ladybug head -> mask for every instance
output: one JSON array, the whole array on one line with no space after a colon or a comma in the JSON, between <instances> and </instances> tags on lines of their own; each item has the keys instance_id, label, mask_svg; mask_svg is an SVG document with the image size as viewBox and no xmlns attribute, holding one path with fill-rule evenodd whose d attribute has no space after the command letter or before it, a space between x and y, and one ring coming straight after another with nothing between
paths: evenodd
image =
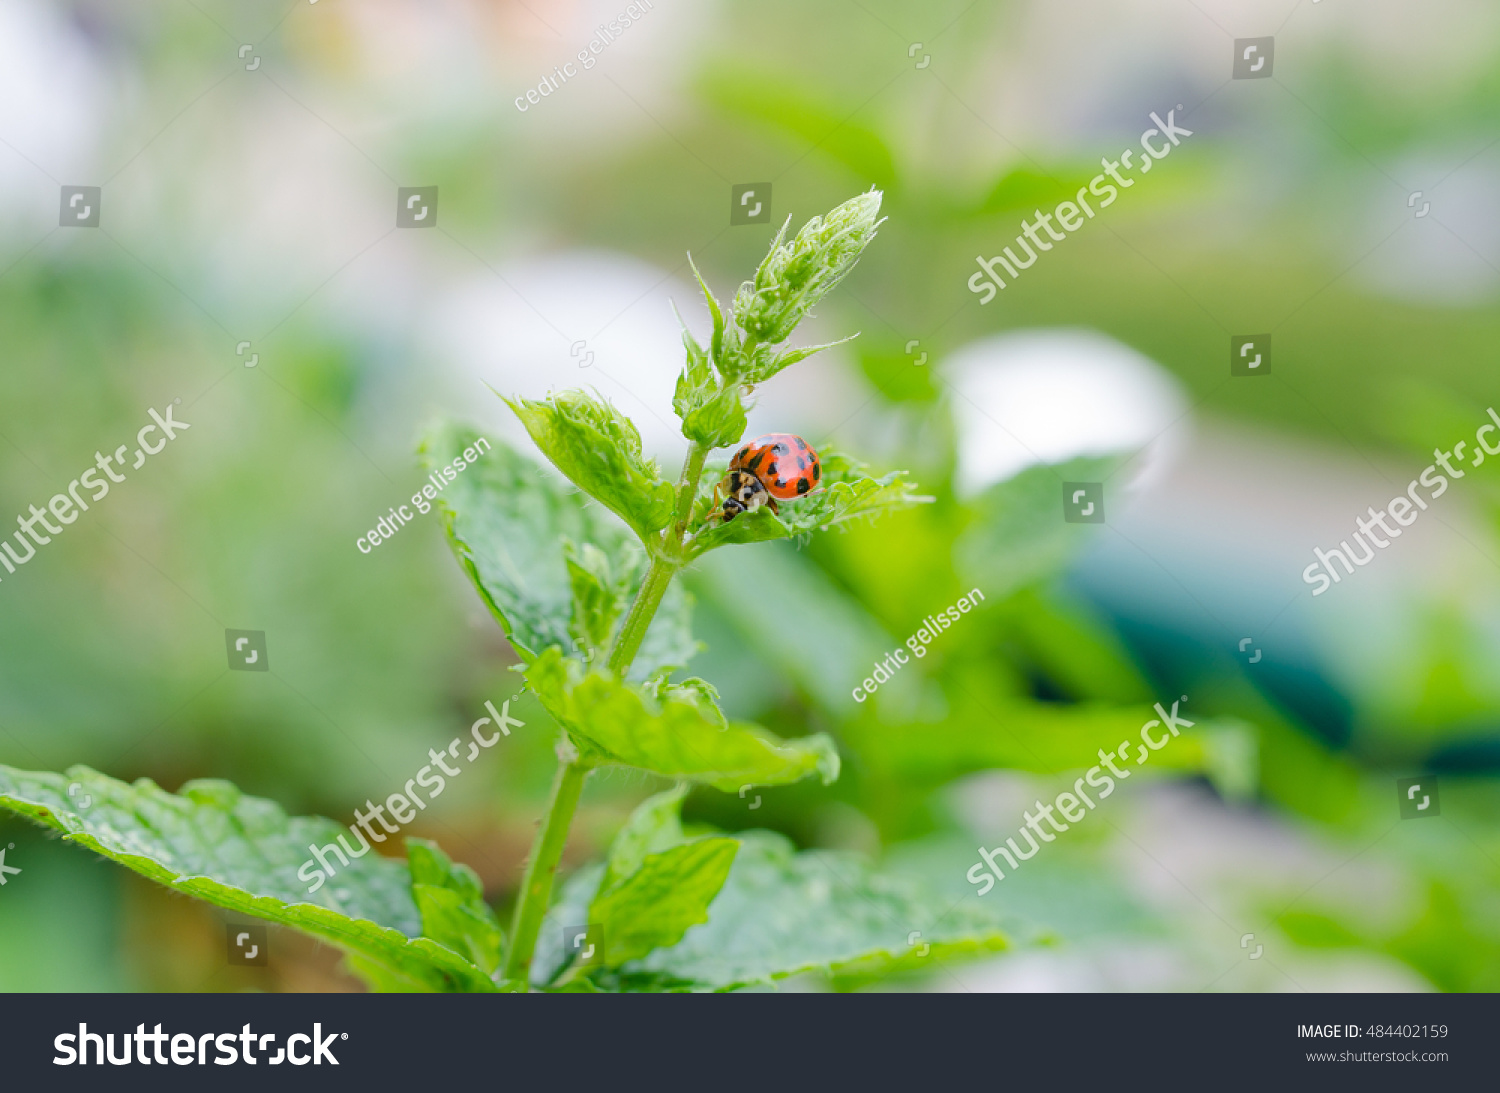
<instances>
[{"instance_id":1,"label":"ladybug head","mask_svg":"<svg viewBox=\"0 0 1500 1093\"><path fill-rule=\"evenodd\" d=\"M737 470L732 470L725 481L726 498L722 505L721 516L723 520L727 521L744 512L752 511L769 501L769 496L763 483L754 475Z\"/></svg>"}]
</instances>

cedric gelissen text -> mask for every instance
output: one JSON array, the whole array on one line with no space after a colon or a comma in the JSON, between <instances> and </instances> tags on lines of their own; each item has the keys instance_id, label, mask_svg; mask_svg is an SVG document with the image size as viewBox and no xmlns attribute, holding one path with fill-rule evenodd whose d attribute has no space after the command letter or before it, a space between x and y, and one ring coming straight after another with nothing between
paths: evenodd
<instances>
[{"instance_id":1,"label":"cedric gelissen text","mask_svg":"<svg viewBox=\"0 0 1500 1093\"><path fill-rule=\"evenodd\" d=\"M416 507L419 514L424 515L430 511L432 501L469 466L477 462L479 457L490 450L492 444L481 436L450 463L438 468L428 475L428 482L411 498L410 505ZM415 519L407 504L389 509L387 514L380 517L372 529L355 541L361 553L369 554L374 548L393 536L408 523Z\"/></svg>"},{"instance_id":2,"label":"cedric gelissen text","mask_svg":"<svg viewBox=\"0 0 1500 1093\"><path fill-rule=\"evenodd\" d=\"M121 1051L117 1057L115 1049L116 1034L90 1032L86 1023L79 1024L77 1033L61 1033L54 1038L54 1066L89 1065L163 1065L188 1066L248 1064L340 1065L331 1048L336 1040L348 1040L348 1033L322 1033L321 1023L314 1023L312 1033L292 1033L280 1047L277 1033L257 1034L247 1022L239 1032L192 1034L163 1032L161 1023L154 1024L154 1032L146 1033L144 1023L137 1025L134 1033L119 1033Z\"/></svg>"},{"instance_id":3,"label":"cedric gelissen text","mask_svg":"<svg viewBox=\"0 0 1500 1093\"><path fill-rule=\"evenodd\" d=\"M1154 125L1142 134L1139 144L1144 151L1136 160L1136 149L1126 148L1118 160L1100 159L1103 170L1071 199L1059 203L1051 214L1035 209L1035 222L1021 221L1022 234L1017 236L1016 244L1025 254L1024 260L1007 245L1001 254L988 259L976 256L980 271L971 275L967 283L970 292L982 295L981 305L989 303L1008 284L995 267L1002 268L1012 281L1036 262L1039 254L1048 251L1097 215L1086 194L1095 196L1100 211L1114 203L1120 190L1132 187L1139 179L1124 176L1120 171L1138 169L1141 177L1150 171L1155 162L1168 156L1183 138L1193 135L1193 131L1177 126L1173 109L1164 121L1153 111L1149 116ZM1066 231L1059 233L1052 225L1054 219Z\"/></svg>"},{"instance_id":4,"label":"cedric gelissen text","mask_svg":"<svg viewBox=\"0 0 1500 1093\"><path fill-rule=\"evenodd\" d=\"M16 516L20 530L14 534L15 548L9 539L0 540L0 565L11 575L35 556L37 548L47 545L90 509L90 502L97 504L110 494L112 485L124 482L126 476L114 468L139 470L148 458L161 452L169 442L192 426L173 417L173 405L168 405L163 415L154 409L147 411L153 422L139 430L133 462L127 462L128 444L121 445L110 455L96 451L94 464L70 482L66 491L55 494L49 501L45 511L31 504L27 514ZM88 498L81 497L80 490L88 490ZM155 442L146 439L155 433ZM56 523L48 519L49 513Z\"/></svg>"},{"instance_id":5,"label":"cedric gelissen text","mask_svg":"<svg viewBox=\"0 0 1500 1093\"><path fill-rule=\"evenodd\" d=\"M976 588L943 612L925 617L923 626L906 640L906 647L919 659L927 655L927 646L940 633L950 627L986 597ZM871 676L854 688L852 694L857 702L863 702L875 693L879 686L892 678L899 669L911 662L904 650L898 647L875 665Z\"/></svg>"},{"instance_id":6,"label":"cedric gelissen text","mask_svg":"<svg viewBox=\"0 0 1500 1093\"><path fill-rule=\"evenodd\" d=\"M445 792L448 779L460 775L464 768L451 766L446 759L458 759L463 739L453 738L445 752L429 748L430 764L422 767L404 786L404 791L391 794L383 804L366 800L367 813L355 812L355 822L349 829L358 845L350 846L340 833L336 842L321 846L309 844L310 858L298 869L298 879L309 884L308 895L315 893L353 859L361 857L371 849L371 842L381 843L416 818L417 810L426 810L427 804L415 787L422 786L431 801ZM484 705L491 716L478 719L472 726L466 761L472 763L484 749L492 747L514 727L524 727L524 722L509 715L507 699L498 712L488 700ZM482 727L493 724L499 731L486 735ZM396 822L395 827L384 817L387 810ZM384 834L374 828L373 823L378 823ZM329 856L337 857L337 867Z\"/></svg>"},{"instance_id":7,"label":"cedric gelissen text","mask_svg":"<svg viewBox=\"0 0 1500 1093\"><path fill-rule=\"evenodd\" d=\"M1098 805L1084 788L1085 784L1095 789L1100 800L1107 798L1114 792L1117 779L1127 779L1131 772L1118 766L1117 762L1129 764L1132 741L1127 737L1112 752L1098 751L1100 762L1076 779L1072 790L1059 793L1052 804L1036 801L1037 815L1022 811L1026 822L1019 832L1030 848L1024 853L1013 836L991 851L979 846L978 852L983 860L974 864L966 875L968 882L980 886L977 895L986 895L1005 875L996 858L1002 858L1013 873L1021 863L1035 856L1043 844L1052 842L1072 825L1080 822ZM1191 727L1195 723L1179 715L1179 702L1174 702L1169 713L1157 702L1154 707L1159 716L1146 722L1140 730L1140 742L1135 744L1137 750L1136 765L1141 765L1178 735L1180 727ZM1069 822L1061 823L1052 817L1054 810ZM1164 726L1158 737L1151 732ZM1185 694L1180 701L1187 701Z\"/></svg>"},{"instance_id":8,"label":"cedric gelissen text","mask_svg":"<svg viewBox=\"0 0 1500 1093\"><path fill-rule=\"evenodd\" d=\"M598 26L587 47L578 51L577 58L585 71L597 64L597 56L635 22L643 18L645 12L654 9L650 0L637 0L629 5L610 22ZM552 75L545 75L536 87L527 90L523 96L517 96L514 101L518 111L525 112L544 98L559 90L568 79L580 74L570 60L559 67L555 65Z\"/></svg>"},{"instance_id":9,"label":"cedric gelissen text","mask_svg":"<svg viewBox=\"0 0 1500 1093\"><path fill-rule=\"evenodd\" d=\"M1363 550L1356 550L1346 538L1337 547L1326 551L1320 548L1313 549L1316 560L1303 571L1303 583L1317 586L1311 594L1316 597L1355 571L1355 567L1369 564L1376 555L1376 548L1384 550L1429 507L1428 503L1442 496L1449 489L1449 479L1460 479L1466 476L1464 451L1469 442L1460 439L1450 451L1434 448L1434 462L1409 484L1405 493L1391 500L1386 508L1378 511L1369 505L1367 517L1356 517L1357 530L1351 538ZM1487 455L1500 455L1500 443L1490 449L1487 435L1500 433L1500 416L1493 407L1486 409L1490 419L1478 428L1469 468L1481 467ZM1429 491L1426 501L1418 490L1419 485ZM1345 572L1341 574L1333 561L1341 563ZM1440 465L1446 474L1436 471Z\"/></svg>"}]
</instances>

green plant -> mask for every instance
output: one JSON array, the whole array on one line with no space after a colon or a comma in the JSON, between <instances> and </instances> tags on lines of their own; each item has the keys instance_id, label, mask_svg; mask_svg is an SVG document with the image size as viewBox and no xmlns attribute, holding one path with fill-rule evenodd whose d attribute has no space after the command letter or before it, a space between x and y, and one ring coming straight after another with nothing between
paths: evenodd
<instances>
[{"instance_id":1,"label":"green plant","mask_svg":"<svg viewBox=\"0 0 1500 1093\"><path fill-rule=\"evenodd\" d=\"M342 829L332 820L294 817L223 782L194 781L172 796L144 779L131 787L80 766L63 775L0 768L0 804L162 883L230 909L299 928L346 950L351 968L375 989L480 990L728 989L815 969L866 976L911 959L1004 947L1005 937L976 909L926 908L923 894L853 859L798 851L771 832L689 834L680 822L681 801L693 784L728 793L839 774L839 750L826 734L783 740L755 725L728 722L708 681L671 678L698 650L689 626L690 601L673 578L695 559L717 548L800 536L923 501L900 472L873 479L850 457L825 450L823 488L772 513L764 508L718 523L707 520L722 466L708 467L709 452L737 444L746 429L746 404L756 387L822 347L785 348L797 324L848 273L877 232L881 194L872 190L809 222L788 242L784 225L752 280L741 285L727 314L699 277L714 327L708 347L683 330L687 359L673 399L689 449L675 485L643 453L636 427L607 402L583 391L509 403L543 453L578 489L568 489L501 444L450 486L444 504L445 526L456 555L516 651L528 687L560 728L556 777L515 904L507 939L473 872L424 840L407 839L407 863L368 854L355 858L325 885L306 889L306 848L332 842ZM675 782L636 808L600 864L576 872L554 902L554 878L587 773L608 764L634 768ZM585 923L602 927L602 958L584 969L562 945L562 926ZM446 464L478 439L471 429L445 424L423 442L431 466ZM910 946L914 922L928 926L920 950Z\"/></svg>"}]
</instances>

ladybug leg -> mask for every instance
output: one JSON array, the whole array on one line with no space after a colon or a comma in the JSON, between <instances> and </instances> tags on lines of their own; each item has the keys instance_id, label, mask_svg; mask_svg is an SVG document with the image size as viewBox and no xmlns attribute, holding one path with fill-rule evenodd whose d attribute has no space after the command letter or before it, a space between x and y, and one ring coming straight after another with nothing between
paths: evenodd
<instances>
[{"instance_id":1,"label":"ladybug leg","mask_svg":"<svg viewBox=\"0 0 1500 1093\"><path fill-rule=\"evenodd\" d=\"M769 492L766 497L766 503L773 513L779 515L779 508L775 498L769 495Z\"/></svg>"},{"instance_id":2,"label":"ladybug leg","mask_svg":"<svg viewBox=\"0 0 1500 1093\"><path fill-rule=\"evenodd\" d=\"M710 510L705 519L706 523L715 523L723 520L726 516L723 506L723 499L721 495L724 488L724 482L720 481L715 487Z\"/></svg>"}]
</instances>

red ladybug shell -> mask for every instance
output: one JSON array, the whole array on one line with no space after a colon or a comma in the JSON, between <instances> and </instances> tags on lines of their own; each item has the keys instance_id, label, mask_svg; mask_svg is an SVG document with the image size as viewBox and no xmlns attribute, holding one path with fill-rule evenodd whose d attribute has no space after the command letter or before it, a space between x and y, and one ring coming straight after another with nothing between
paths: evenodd
<instances>
[{"instance_id":1,"label":"red ladybug shell","mask_svg":"<svg viewBox=\"0 0 1500 1093\"><path fill-rule=\"evenodd\" d=\"M821 479L821 464L817 454L801 437L791 434L774 433L761 436L745 445L734 455L729 468L731 472L738 470L754 475L773 497L784 499L796 498L816 488Z\"/></svg>"}]
</instances>

